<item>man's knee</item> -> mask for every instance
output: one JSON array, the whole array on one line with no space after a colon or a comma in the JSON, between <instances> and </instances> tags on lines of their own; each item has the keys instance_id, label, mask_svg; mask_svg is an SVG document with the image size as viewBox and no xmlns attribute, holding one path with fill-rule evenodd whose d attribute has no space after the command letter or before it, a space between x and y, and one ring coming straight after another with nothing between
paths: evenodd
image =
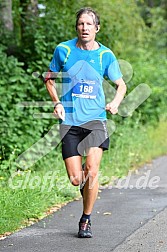
<instances>
[{"instance_id":1,"label":"man's knee","mask_svg":"<svg viewBox=\"0 0 167 252\"><path fill-rule=\"evenodd\" d=\"M79 186L80 184L80 182L76 179L71 180L70 178L70 180L72 185L75 186Z\"/></svg>"},{"instance_id":2,"label":"man's knee","mask_svg":"<svg viewBox=\"0 0 167 252\"><path fill-rule=\"evenodd\" d=\"M91 179L97 178L98 174L98 167L99 169L98 165L88 165L90 164L86 165L85 170L85 175L88 177L93 178Z\"/></svg>"},{"instance_id":3,"label":"man's knee","mask_svg":"<svg viewBox=\"0 0 167 252\"><path fill-rule=\"evenodd\" d=\"M82 177L82 172L77 175L75 176L70 176L70 181L73 186L79 186L82 182L83 178Z\"/></svg>"}]
</instances>

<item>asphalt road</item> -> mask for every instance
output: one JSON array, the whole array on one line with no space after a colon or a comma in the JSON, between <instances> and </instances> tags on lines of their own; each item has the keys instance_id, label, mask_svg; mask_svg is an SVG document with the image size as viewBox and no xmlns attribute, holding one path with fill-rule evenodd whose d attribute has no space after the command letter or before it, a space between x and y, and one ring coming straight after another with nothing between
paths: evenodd
<instances>
[{"instance_id":1,"label":"asphalt road","mask_svg":"<svg viewBox=\"0 0 167 252\"><path fill-rule=\"evenodd\" d=\"M123 180L116 181L114 185L102 190L99 194L99 198L96 202L92 216L92 223L93 239L81 239L77 238L78 226L78 222L82 209L82 200L72 202L63 207L52 215L33 225L13 234L5 239L0 241L0 252L76 252L80 251L103 252L166 252L167 250L167 161L167 157L165 156L157 159L138 170L138 173L130 174Z\"/></svg>"}]
</instances>

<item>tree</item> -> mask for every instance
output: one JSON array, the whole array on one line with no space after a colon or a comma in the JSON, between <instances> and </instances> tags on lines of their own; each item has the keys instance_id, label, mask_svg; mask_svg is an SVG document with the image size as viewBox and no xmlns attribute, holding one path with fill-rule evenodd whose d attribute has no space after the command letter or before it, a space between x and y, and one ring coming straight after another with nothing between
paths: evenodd
<instances>
[{"instance_id":1,"label":"tree","mask_svg":"<svg viewBox=\"0 0 167 252\"><path fill-rule=\"evenodd\" d=\"M10 0L5 0L0 3L0 10L1 16L0 14L0 19L2 26L2 32L5 33L6 31L9 32L13 32L14 27L13 27L12 10L12 1Z\"/></svg>"}]
</instances>

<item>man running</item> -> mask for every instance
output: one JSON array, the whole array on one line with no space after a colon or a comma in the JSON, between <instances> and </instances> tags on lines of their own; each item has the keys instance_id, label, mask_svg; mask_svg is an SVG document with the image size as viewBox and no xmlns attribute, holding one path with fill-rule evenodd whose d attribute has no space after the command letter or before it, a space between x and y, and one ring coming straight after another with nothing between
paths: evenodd
<instances>
[{"instance_id":1,"label":"man running","mask_svg":"<svg viewBox=\"0 0 167 252\"><path fill-rule=\"evenodd\" d=\"M95 40L96 36L100 29L100 20L98 15L93 9L85 7L79 10L76 15L76 27L77 37L71 40L60 43L56 48L45 79L47 89L54 103L54 113L60 120L60 131L62 139L62 154L70 181L75 186L80 185L83 198L83 212L79 222L79 227L78 238L92 238L91 223L91 215L98 192L98 173L103 151L108 149L109 145L109 139L106 124L106 110L113 114L117 114L119 106L126 92L126 86L122 78L118 63L115 56L111 50ZM109 103L105 105L105 97L103 89L103 77L107 77L116 84L117 88L116 94L113 100ZM58 95L54 78L61 71L62 73L62 93ZM84 158L84 166L82 164Z\"/></svg>"}]
</instances>

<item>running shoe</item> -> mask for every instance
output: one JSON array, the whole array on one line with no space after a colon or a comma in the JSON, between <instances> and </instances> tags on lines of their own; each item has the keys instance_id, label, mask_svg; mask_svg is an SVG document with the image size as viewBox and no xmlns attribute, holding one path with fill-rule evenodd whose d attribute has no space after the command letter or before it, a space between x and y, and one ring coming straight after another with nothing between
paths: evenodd
<instances>
[{"instance_id":1,"label":"running shoe","mask_svg":"<svg viewBox=\"0 0 167 252\"><path fill-rule=\"evenodd\" d=\"M91 223L90 221L86 220L86 222L79 222L79 227L78 238L92 238Z\"/></svg>"}]
</instances>

